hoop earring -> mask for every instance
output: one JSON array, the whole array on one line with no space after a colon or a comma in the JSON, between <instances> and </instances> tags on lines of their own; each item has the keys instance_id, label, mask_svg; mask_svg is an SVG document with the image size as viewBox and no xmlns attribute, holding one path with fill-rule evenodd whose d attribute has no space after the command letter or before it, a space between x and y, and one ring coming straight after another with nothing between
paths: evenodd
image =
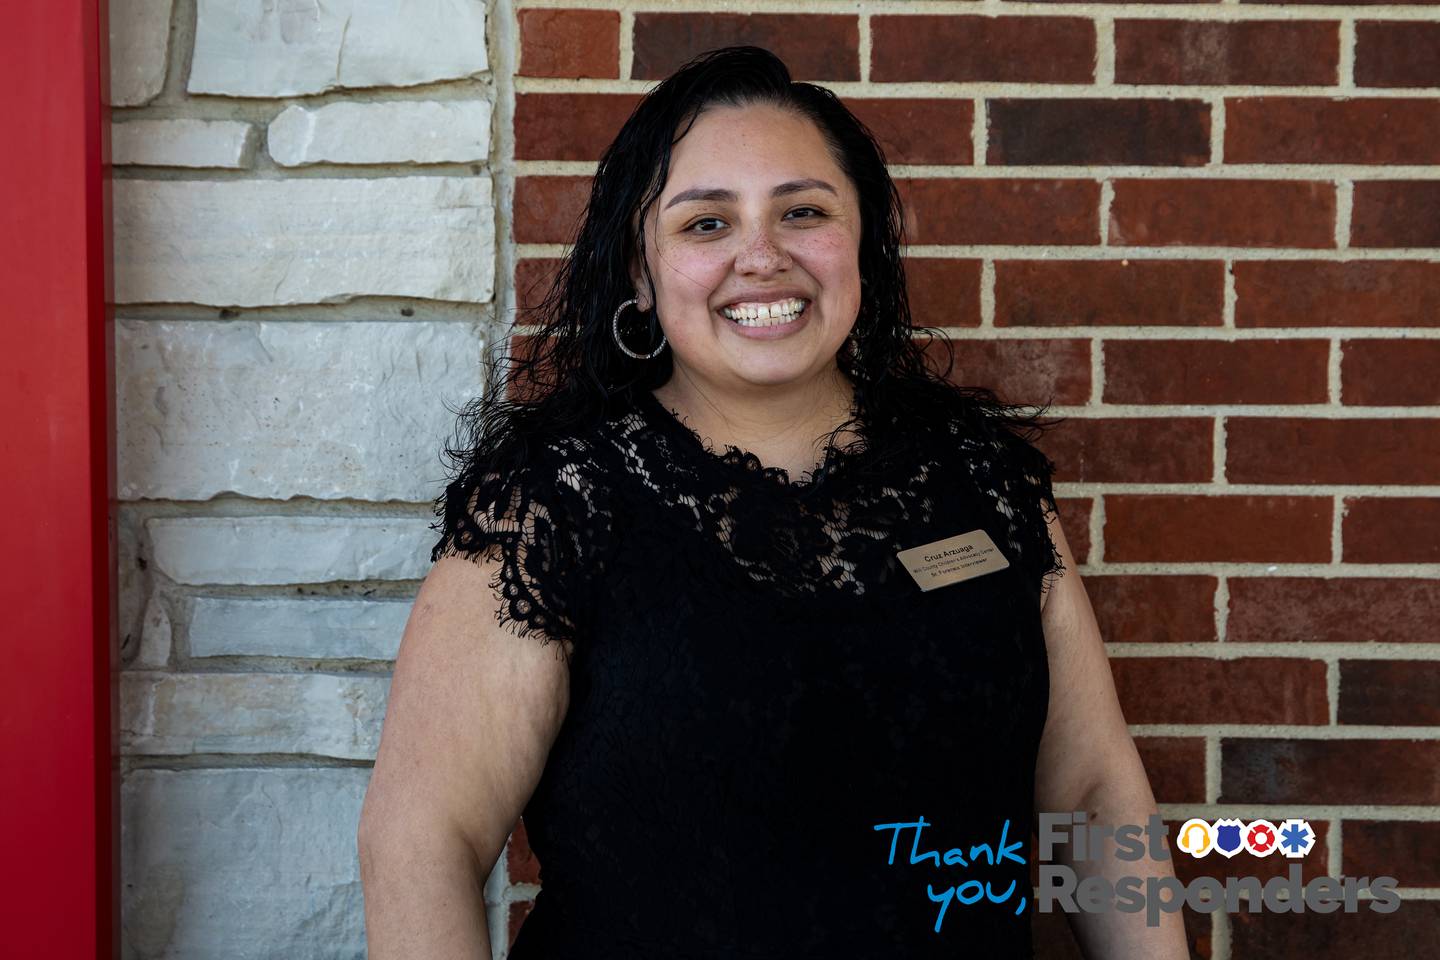
<instances>
[{"instance_id":1,"label":"hoop earring","mask_svg":"<svg viewBox=\"0 0 1440 960\"><path fill-rule=\"evenodd\" d=\"M632 304L638 304L638 298L631 298L620 305L615 312L612 319L612 335L615 342L624 353L635 359L647 360L655 357L663 350L667 342L666 335L662 332L662 337L658 346L650 354L642 354L634 352L622 342L619 327L620 315L626 307Z\"/></svg>"}]
</instances>

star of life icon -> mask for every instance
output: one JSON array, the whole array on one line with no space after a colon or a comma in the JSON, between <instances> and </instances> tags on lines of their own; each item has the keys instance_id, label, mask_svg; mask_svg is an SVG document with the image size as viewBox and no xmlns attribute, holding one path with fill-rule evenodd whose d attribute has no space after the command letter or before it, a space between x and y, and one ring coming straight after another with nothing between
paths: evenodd
<instances>
[{"instance_id":1,"label":"star of life icon","mask_svg":"<svg viewBox=\"0 0 1440 960\"><path fill-rule=\"evenodd\" d=\"M1300 858L1308 854L1315 844L1316 836L1306 820L1295 818L1283 820L1278 829L1279 838L1278 844L1283 854L1291 858Z\"/></svg>"},{"instance_id":2,"label":"star of life icon","mask_svg":"<svg viewBox=\"0 0 1440 960\"><path fill-rule=\"evenodd\" d=\"M1211 823L1201 818L1191 818L1180 826L1177 839L1178 849L1198 859L1213 852L1230 859L1243 850L1257 857L1269 856L1277 850L1288 858L1303 858L1315 845L1316 835L1306 820L1299 818L1284 819L1279 825L1265 819L1256 819L1247 823L1235 818L1220 818Z\"/></svg>"}]
</instances>

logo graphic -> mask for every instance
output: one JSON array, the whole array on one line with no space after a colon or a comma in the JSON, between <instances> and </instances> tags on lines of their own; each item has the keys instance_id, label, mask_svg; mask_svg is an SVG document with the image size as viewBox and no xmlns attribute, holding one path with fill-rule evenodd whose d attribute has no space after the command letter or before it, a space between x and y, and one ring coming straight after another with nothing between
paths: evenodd
<instances>
[{"instance_id":1,"label":"logo graphic","mask_svg":"<svg viewBox=\"0 0 1440 960\"><path fill-rule=\"evenodd\" d=\"M1306 820L1293 818L1284 820L1278 830L1279 838L1278 842L1282 853L1287 857L1294 858L1304 857L1314 847L1316 836Z\"/></svg>"},{"instance_id":2,"label":"logo graphic","mask_svg":"<svg viewBox=\"0 0 1440 960\"><path fill-rule=\"evenodd\" d=\"M1257 857L1269 856L1278 849L1285 857L1302 858L1312 850L1317 837L1306 820L1297 817L1283 820L1278 826L1267 819L1257 819L1246 823L1234 818L1217 819L1213 824L1199 818L1193 818L1184 822L1179 829L1177 843L1179 850L1199 859L1213 850L1230 859L1243 850Z\"/></svg>"},{"instance_id":3,"label":"logo graphic","mask_svg":"<svg viewBox=\"0 0 1440 960\"><path fill-rule=\"evenodd\" d=\"M1242 838L1243 823L1239 820L1232 818L1217 819L1214 824L1215 836L1215 850L1223 856L1231 859L1245 847Z\"/></svg>"},{"instance_id":4,"label":"logo graphic","mask_svg":"<svg viewBox=\"0 0 1440 960\"><path fill-rule=\"evenodd\" d=\"M1250 822L1244 829L1244 845L1246 850L1253 855L1262 857L1267 856L1275 850L1277 841L1277 831L1274 825L1267 820L1261 819Z\"/></svg>"},{"instance_id":5,"label":"logo graphic","mask_svg":"<svg viewBox=\"0 0 1440 960\"><path fill-rule=\"evenodd\" d=\"M1193 818L1184 823L1179 830L1178 845L1182 852L1188 853L1197 858L1202 857L1209 853L1214 845L1214 832L1209 823L1203 819Z\"/></svg>"}]
</instances>

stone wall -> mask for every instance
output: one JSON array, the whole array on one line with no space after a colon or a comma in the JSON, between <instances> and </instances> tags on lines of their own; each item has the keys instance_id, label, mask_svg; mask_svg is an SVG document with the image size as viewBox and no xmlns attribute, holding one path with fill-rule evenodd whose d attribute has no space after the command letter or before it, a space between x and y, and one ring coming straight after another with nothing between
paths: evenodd
<instances>
[{"instance_id":1,"label":"stone wall","mask_svg":"<svg viewBox=\"0 0 1440 960\"><path fill-rule=\"evenodd\" d=\"M112 141L121 584L122 938L126 958L362 957L365 931L354 833L385 710L389 673L419 581L428 570L430 504L447 471L439 453L455 428L453 411L480 388L480 362L506 311L496 280L501 236L498 113L505 112L508 14L497 18L483 0L414 0L402 6L370 0L274 4L193 0L110 0L113 116ZM491 882L487 889L498 938L504 919Z\"/></svg>"}]
</instances>

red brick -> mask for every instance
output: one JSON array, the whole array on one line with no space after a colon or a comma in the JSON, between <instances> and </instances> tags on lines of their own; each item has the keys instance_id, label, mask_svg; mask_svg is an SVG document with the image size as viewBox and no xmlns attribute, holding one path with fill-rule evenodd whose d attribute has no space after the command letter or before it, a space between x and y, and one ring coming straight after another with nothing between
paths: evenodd
<instances>
[{"instance_id":1,"label":"red brick","mask_svg":"<svg viewBox=\"0 0 1440 960\"><path fill-rule=\"evenodd\" d=\"M516 261L514 287L516 294L518 323L538 323L541 319L537 313L544 299L550 291L550 287L563 263L560 258L527 258Z\"/></svg>"},{"instance_id":2,"label":"red brick","mask_svg":"<svg viewBox=\"0 0 1440 960\"><path fill-rule=\"evenodd\" d=\"M1336 200L1332 183L1276 180L1123 179L1115 181L1108 233L1112 244L1165 246L1186 245L1211 246L1333 248Z\"/></svg>"},{"instance_id":3,"label":"red brick","mask_svg":"<svg viewBox=\"0 0 1440 960\"><path fill-rule=\"evenodd\" d=\"M1322 403L1328 398L1328 342L1320 340L1189 340L1155 341L1150 340L1109 340L1103 345L1106 376L1104 400L1114 403L1164 403L1169 404Z\"/></svg>"},{"instance_id":4,"label":"red brick","mask_svg":"<svg viewBox=\"0 0 1440 960\"><path fill-rule=\"evenodd\" d=\"M1125 84L1281 85L1332 85L1338 81L1339 25L1333 22L1267 21L1206 22L1169 19L1120 19L1115 22L1115 82Z\"/></svg>"},{"instance_id":5,"label":"red brick","mask_svg":"<svg viewBox=\"0 0 1440 960\"><path fill-rule=\"evenodd\" d=\"M1354 68L1355 84L1367 87L1440 87L1440 23L1410 20L1402 22L1357 21Z\"/></svg>"},{"instance_id":6,"label":"red brick","mask_svg":"<svg viewBox=\"0 0 1440 960\"><path fill-rule=\"evenodd\" d=\"M1341 386L1342 402L1347 405L1440 405L1440 379L1435 375L1440 369L1440 340L1403 339L1399 340L1363 339L1342 343Z\"/></svg>"},{"instance_id":7,"label":"red brick","mask_svg":"<svg viewBox=\"0 0 1440 960\"><path fill-rule=\"evenodd\" d=\"M1357 260L1338 262L1310 260L1268 261L1238 260L1232 266L1237 294L1236 323L1239 327L1344 326L1349 327L1440 326L1440 262Z\"/></svg>"},{"instance_id":8,"label":"red brick","mask_svg":"<svg viewBox=\"0 0 1440 960\"><path fill-rule=\"evenodd\" d=\"M1214 602L1218 580L1210 576L1159 575L1090 575L1084 582L1104 640L1108 642L1179 643L1212 642L1217 641Z\"/></svg>"},{"instance_id":9,"label":"red brick","mask_svg":"<svg viewBox=\"0 0 1440 960\"><path fill-rule=\"evenodd\" d=\"M1413 181L1359 181L1354 184L1351 242L1354 246L1394 248L1399 247L1440 247L1440 179Z\"/></svg>"},{"instance_id":10,"label":"red brick","mask_svg":"<svg viewBox=\"0 0 1440 960\"><path fill-rule=\"evenodd\" d=\"M521 52L518 76L578 78L619 78L619 34L620 16L617 11L580 9L523 9L518 12Z\"/></svg>"},{"instance_id":11,"label":"red brick","mask_svg":"<svg viewBox=\"0 0 1440 960\"><path fill-rule=\"evenodd\" d=\"M952 340L955 363L947 378L960 385L988 387L1009 402L1029 404L1051 403L1068 405L1086 403L1090 394L1089 341L1076 339L1059 340L986 338ZM927 348L931 363L943 372L946 341L936 341Z\"/></svg>"},{"instance_id":12,"label":"red brick","mask_svg":"<svg viewBox=\"0 0 1440 960\"><path fill-rule=\"evenodd\" d=\"M1341 870L1346 875L1394 876L1402 886L1432 887L1440 886L1440 821L1403 821L1357 820L1348 818L1344 821Z\"/></svg>"},{"instance_id":13,"label":"red brick","mask_svg":"<svg viewBox=\"0 0 1440 960\"><path fill-rule=\"evenodd\" d=\"M912 244L985 244L1094 245L1099 243L1098 205L1100 184L1088 180L940 178L896 179L905 209L906 242Z\"/></svg>"},{"instance_id":14,"label":"red brick","mask_svg":"<svg viewBox=\"0 0 1440 960\"><path fill-rule=\"evenodd\" d=\"M1342 531L1343 561L1359 563L1440 563L1440 500L1432 497L1361 497L1346 499Z\"/></svg>"},{"instance_id":15,"label":"red brick","mask_svg":"<svg viewBox=\"0 0 1440 960\"><path fill-rule=\"evenodd\" d=\"M1092 83L1097 45L1094 22L1082 17L946 15L874 15L871 19L871 82L983 82Z\"/></svg>"},{"instance_id":16,"label":"red brick","mask_svg":"<svg viewBox=\"0 0 1440 960\"><path fill-rule=\"evenodd\" d=\"M1223 320L1224 266L1220 261L1127 259L1119 260L1000 260L995 263L995 322L997 326L1136 326L1159 325L1182 326L1220 326Z\"/></svg>"},{"instance_id":17,"label":"red brick","mask_svg":"<svg viewBox=\"0 0 1440 960\"><path fill-rule=\"evenodd\" d=\"M1440 740L1226 738L1221 740L1222 788L1220 802L1305 804L1428 805L1440 803Z\"/></svg>"},{"instance_id":18,"label":"red brick","mask_svg":"<svg viewBox=\"0 0 1440 960\"><path fill-rule=\"evenodd\" d=\"M508 877L511 883L540 883L540 863L529 846L525 826L522 817L512 832L507 848L507 858Z\"/></svg>"},{"instance_id":19,"label":"red brick","mask_svg":"<svg viewBox=\"0 0 1440 960\"><path fill-rule=\"evenodd\" d=\"M1179 850L1178 841L1180 829L1186 820L1166 821L1171 851L1176 853L1173 864L1178 879L1187 884L1200 877L1212 877L1222 881L1227 878L1256 877L1262 883L1274 877L1287 877L1291 865L1301 866L1302 883L1328 874L1329 821L1310 819L1308 823L1316 838L1311 851L1302 859L1288 858L1277 852L1261 858L1242 850L1230 858L1213 853L1198 859ZM1242 810L1228 814L1243 821L1262 818L1263 812L1249 813ZM1280 816L1265 817L1278 827Z\"/></svg>"},{"instance_id":20,"label":"red brick","mask_svg":"<svg viewBox=\"0 0 1440 960\"><path fill-rule=\"evenodd\" d=\"M508 912L508 929L509 945L512 946L525 920L531 912L534 906L534 900L525 900L523 901L513 901L509 903Z\"/></svg>"},{"instance_id":21,"label":"red brick","mask_svg":"<svg viewBox=\"0 0 1440 960\"><path fill-rule=\"evenodd\" d=\"M1348 913L1341 908L1326 914L1307 909L1302 913L1240 912L1230 915L1231 935L1231 960L1352 960L1371 957L1420 958L1435 955L1435 931L1440 928L1440 901L1411 899L1405 899L1399 909L1388 914L1372 911L1364 899L1358 902L1358 912ZM1310 0L1289 0L1293 2L1314 2Z\"/></svg>"},{"instance_id":22,"label":"red brick","mask_svg":"<svg viewBox=\"0 0 1440 960\"><path fill-rule=\"evenodd\" d=\"M1420 661L1341 659L1340 664L1340 680L1338 722L1342 724L1364 724L1409 726L1440 726L1440 661Z\"/></svg>"},{"instance_id":23,"label":"red brick","mask_svg":"<svg viewBox=\"0 0 1440 960\"><path fill-rule=\"evenodd\" d=\"M1380 643L1435 642L1440 636L1435 614L1440 608L1440 581L1429 578L1321 577L1238 577L1229 579L1230 600L1226 642L1363 642Z\"/></svg>"},{"instance_id":24,"label":"red brick","mask_svg":"<svg viewBox=\"0 0 1440 960\"><path fill-rule=\"evenodd\" d=\"M661 80L701 53L732 45L756 45L770 50L784 62L794 80L859 80L859 28L856 16L777 13L751 14L700 11L683 13L635 13L632 78Z\"/></svg>"},{"instance_id":25,"label":"red brick","mask_svg":"<svg viewBox=\"0 0 1440 960\"><path fill-rule=\"evenodd\" d=\"M980 322L980 297L982 262L976 259L930 258L906 257L903 262L906 278L913 324L917 326L952 327L977 327Z\"/></svg>"},{"instance_id":26,"label":"red brick","mask_svg":"<svg viewBox=\"0 0 1440 960\"><path fill-rule=\"evenodd\" d=\"M573 243L577 235L589 200L593 176L521 176L515 180L512 230L515 243Z\"/></svg>"},{"instance_id":27,"label":"red brick","mask_svg":"<svg viewBox=\"0 0 1440 960\"><path fill-rule=\"evenodd\" d=\"M1342 419L1237 417L1226 420L1226 478L1235 483L1333 484L1371 485L1432 483L1440 476L1440 420L1405 419Z\"/></svg>"},{"instance_id":28,"label":"red brick","mask_svg":"<svg viewBox=\"0 0 1440 960\"><path fill-rule=\"evenodd\" d=\"M640 100L637 94L533 93L516 95L515 122L515 158L521 160L562 160L585 161L598 160L610 145Z\"/></svg>"},{"instance_id":29,"label":"red brick","mask_svg":"<svg viewBox=\"0 0 1440 960\"><path fill-rule=\"evenodd\" d=\"M973 164L974 101L937 98L873 98L845 97L845 104L876 138L885 154L886 163L964 165Z\"/></svg>"},{"instance_id":30,"label":"red brick","mask_svg":"<svg viewBox=\"0 0 1440 960\"><path fill-rule=\"evenodd\" d=\"M1331 557L1331 529L1332 501L1326 497L1166 495L1117 494L1106 496L1105 560L1113 562L1328 562Z\"/></svg>"},{"instance_id":31,"label":"red brick","mask_svg":"<svg viewBox=\"0 0 1440 960\"><path fill-rule=\"evenodd\" d=\"M1205 740L1199 737L1138 736L1133 739L1157 803L1203 803L1205 799Z\"/></svg>"},{"instance_id":32,"label":"red brick","mask_svg":"<svg viewBox=\"0 0 1440 960\"><path fill-rule=\"evenodd\" d=\"M1440 164L1440 138L1434 134L1440 123L1440 99L1358 97L1343 100L1315 97L1263 97L1259 98L1227 98L1224 158L1227 163L1341 163L1364 164Z\"/></svg>"},{"instance_id":33,"label":"red brick","mask_svg":"<svg viewBox=\"0 0 1440 960\"><path fill-rule=\"evenodd\" d=\"M1170 483L1208 481L1213 474L1213 421L1207 418L1166 416L1158 418L1068 418L1045 436L1043 448L1058 465L1056 479L1065 482L1125 482Z\"/></svg>"},{"instance_id":34,"label":"red brick","mask_svg":"<svg viewBox=\"0 0 1440 960\"><path fill-rule=\"evenodd\" d=\"M1106 164L1190 166L1204 165L1210 158L1210 107L1200 100L1170 100L1075 98L1053 99L1019 98L987 100L989 139L987 158L988 165L1071 165Z\"/></svg>"},{"instance_id":35,"label":"red brick","mask_svg":"<svg viewBox=\"0 0 1440 960\"><path fill-rule=\"evenodd\" d=\"M1183 724L1262 723L1318 725L1328 723L1329 714L1326 687L1326 665L1323 661L1257 657L1224 660L1205 657L1115 657L1109 661L1127 724L1179 723Z\"/></svg>"},{"instance_id":36,"label":"red brick","mask_svg":"<svg viewBox=\"0 0 1440 960\"><path fill-rule=\"evenodd\" d=\"M1090 519L1094 506L1094 500L1085 496L1075 498L1061 498L1057 501L1060 523L1076 563L1085 564L1089 561L1091 546L1089 527Z\"/></svg>"}]
</instances>

